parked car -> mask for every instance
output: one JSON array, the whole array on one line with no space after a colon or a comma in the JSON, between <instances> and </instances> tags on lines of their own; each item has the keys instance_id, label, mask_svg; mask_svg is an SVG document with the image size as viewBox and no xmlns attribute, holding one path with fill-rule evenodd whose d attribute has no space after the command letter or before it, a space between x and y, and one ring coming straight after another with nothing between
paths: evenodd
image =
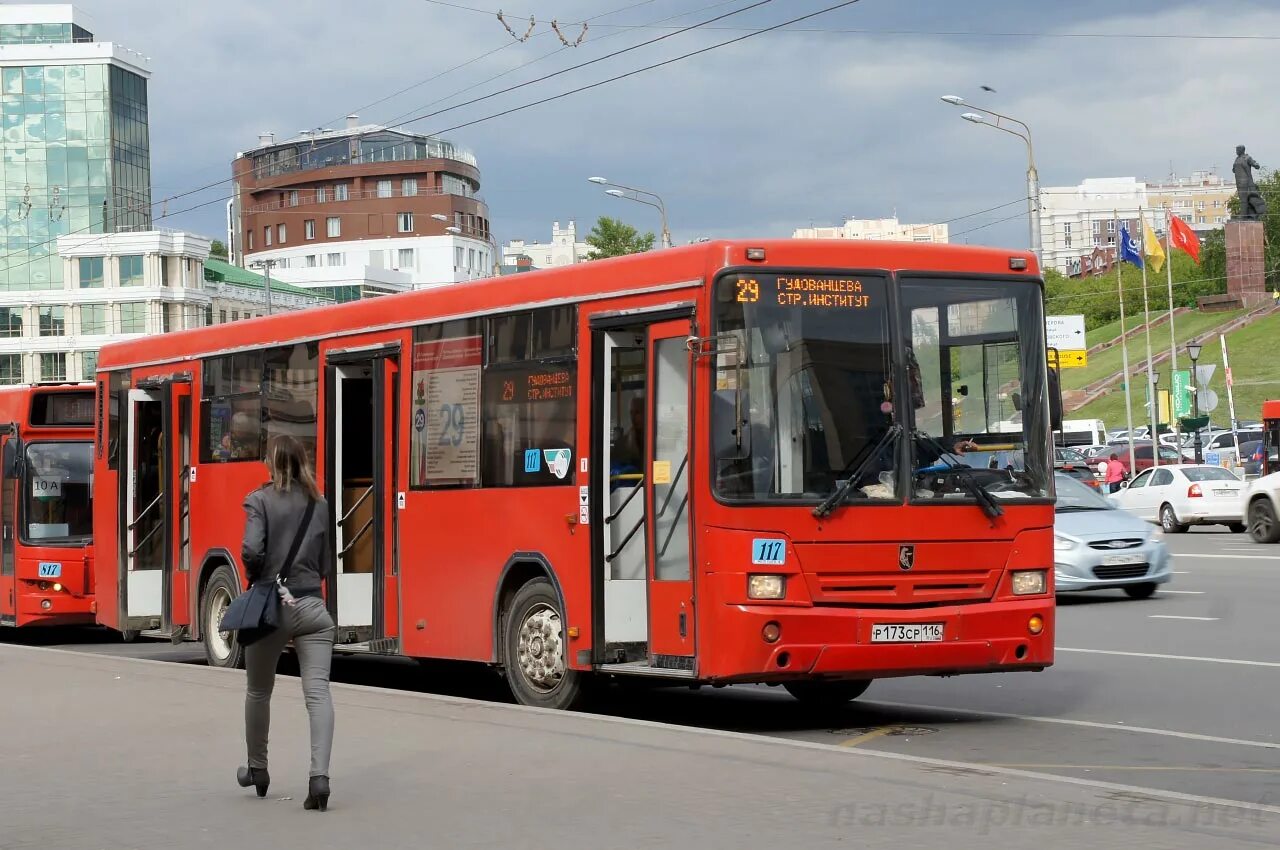
<instances>
[{"instance_id":1,"label":"parked car","mask_svg":"<svg viewBox=\"0 0 1280 850\"><path fill-rule=\"evenodd\" d=\"M1245 487L1241 499L1241 506L1251 538L1257 543L1273 543L1280 542L1280 472L1275 472L1254 480ZM1273 457L1276 449L1272 447Z\"/></svg>"},{"instance_id":2,"label":"parked car","mask_svg":"<svg viewBox=\"0 0 1280 850\"><path fill-rule=\"evenodd\" d=\"M1114 453L1128 475L1132 475L1135 470L1129 469L1130 460L1128 443L1108 445L1107 450L1088 460L1090 467L1096 472L1100 463L1105 460L1109 462L1110 453ZM1133 443L1136 467L1137 472L1150 468L1154 465L1154 450L1151 441ZM1175 449L1165 446L1159 446L1160 465L1181 463L1183 458Z\"/></svg>"},{"instance_id":3,"label":"parked car","mask_svg":"<svg viewBox=\"0 0 1280 850\"><path fill-rule=\"evenodd\" d=\"M1262 440L1258 439L1240 445L1243 472L1246 476L1255 477L1261 475L1263 466L1264 452L1264 444Z\"/></svg>"},{"instance_id":4,"label":"parked car","mask_svg":"<svg viewBox=\"0 0 1280 850\"><path fill-rule=\"evenodd\" d=\"M1246 531L1241 501L1244 484L1232 471L1217 466L1186 464L1176 464L1143 471L1112 497L1119 505L1145 520L1159 523L1166 533L1184 533L1190 525L1226 525L1234 534Z\"/></svg>"},{"instance_id":5,"label":"parked car","mask_svg":"<svg viewBox=\"0 0 1280 850\"><path fill-rule=\"evenodd\" d=\"M1065 475L1079 481L1094 490L1100 491L1103 484L1086 464L1057 463L1054 470L1060 475Z\"/></svg>"},{"instance_id":6,"label":"parked car","mask_svg":"<svg viewBox=\"0 0 1280 850\"><path fill-rule=\"evenodd\" d=\"M1059 593L1115 588L1121 589L1132 598L1148 598L1155 592L1158 585L1172 580L1171 560L1166 547L1157 537L1149 524L1116 506L1114 502L1063 473L1055 475L1057 496L1054 533L1055 587Z\"/></svg>"},{"instance_id":7,"label":"parked car","mask_svg":"<svg viewBox=\"0 0 1280 850\"><path fill-rule=\"evenodd\" d=\"M1235 433L1229 431L1221 432L1206 444L1202 443L1202 458L1206 458L1210 452L1218 453L1220 459L1235 459L1237 437L1241 444L1251 441L1262 439L1262 430L1256 430L1250 431L1242 430Z\"/></svg>"},{"instance_id":8,"label":"parked car","mask_svg":"<svg viewBox=\"0 0 1280 850\"><path fill-rule=\"evenodd\" d=\"M1074 448L1055 447L1055 463L1070 463L1084 465L1086 462L1084 454L1080 451Z\"/></svg>"}]
</instances>

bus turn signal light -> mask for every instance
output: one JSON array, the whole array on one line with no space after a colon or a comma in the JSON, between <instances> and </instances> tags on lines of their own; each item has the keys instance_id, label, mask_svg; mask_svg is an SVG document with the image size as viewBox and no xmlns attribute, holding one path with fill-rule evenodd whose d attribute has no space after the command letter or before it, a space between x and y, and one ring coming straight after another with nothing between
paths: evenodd
<instances>
[{"instance_id":1,"label":"bus turn signal light","mask_svg":"<svg viewBox=\"0 0 1280 850\"><path fill-rule=\"evenodd\" d=\"M776 643L780 638L781 628L777 622L770 621L762 628L762 636L765 641L769 643Z\"/></svg>"},{"instance_id":2,"label":"bus turn signal light","mask_svg":"<svg viewBox=\"0 0 1280 850\"><path fill-rule=\"evenodd\" d=\"M1028 630L1033 635L1038 635L1043 631L1044 625L1044 621L1040 615L1033 615L1028 622Z\"/></svg>"}]
</instances>

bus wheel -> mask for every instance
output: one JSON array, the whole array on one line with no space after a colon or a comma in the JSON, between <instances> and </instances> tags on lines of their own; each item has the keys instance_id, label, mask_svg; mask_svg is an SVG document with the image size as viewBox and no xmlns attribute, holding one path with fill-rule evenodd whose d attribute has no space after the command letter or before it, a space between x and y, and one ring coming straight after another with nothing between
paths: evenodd
<instances>
[{"instance_id":1,"label":"bus wheel","mask_svg":"<svg viewBox=\"0 0 1280 850\"><path fill-rule=\"evenodd\" d=\"M583 695L582 674L567 667L567 650L565 629L559 601L550 580L539 578L525 584L516 594L507 613L503 635L505 676L516 700L521 704L558 709L567 709L576 706Z\"/></svg>"},{"instance_id":2,"label":"bus wheel","mask_svg":"<svg viewBox=\"0 0 1280 850\"><path fill-rule=\"evenodd\" d=\"M218 627L228 606L237 594L235 577L230 567L224 565L217 568L210 577L201 600L203 642L207 663L212 667L238 668L243 666L243 650L233 633L220 631Z\"/></svg>"},{"instance_id":3,"label":"bus wheel","mask_svg":"<svg viewBox=\"0 0 1280 850\"><path fill-rule=\"evenodd\" d=\"M810 680L783 683L783 687L800 702L820 708L836 708L856 699L864 693L871 684L871 680Z\"/></svg>"}]
</instances>

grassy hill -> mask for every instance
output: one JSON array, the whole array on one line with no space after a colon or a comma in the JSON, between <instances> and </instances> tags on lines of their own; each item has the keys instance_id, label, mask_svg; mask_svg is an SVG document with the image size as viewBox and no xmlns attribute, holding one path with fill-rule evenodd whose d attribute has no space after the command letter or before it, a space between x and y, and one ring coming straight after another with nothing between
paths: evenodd
<instances>
[{"instance_id":1,"label":"grassy hill","mask_svg":"<svg viewBox=\"0 0 1280 850\"><path fill-rule=\"evenodd\" d=\"M1097 355L1090 356L1087 367L1062 370L1062 385L1064 390L1078 389L1121 370L1123 356L1121 347L1117 345ZM1194 311L1176 317L1174 331L1179 345L1178 360L1181 368L1189 368L1189 361L1185 363L1183 350L1187 342L1214 327L1224 324L1241 315L1244 311L1204 313ZM1131 371L1145 368L1146 334L1139 334L1129 340L1128 351ZM1087 344L1092 345L1118 337L1120 332L1119 321L1086 332ZM1153 355L1168 350L1170 341L1168 324L1154 325L1151 332ZM1135 324L1131 317L1125 323L1130 330ZM1098 418L1082 415L1077 417L1078 411L1072 414L1072 418ZM1166 373L1161 385L1168 387Z\"/></svg>"},{"instance_id":2,"label":"grassy hill","mask_svg":"<svg viewBox=\"0 0 1280 850\"><path fill-rule=\"evenodd\" d=\"M1280 314L1273 314L1227 335L1228 352L1233 373L1236 416L1241 419L1259 419L1262 400L1280 399ZM1208 414L1216 424L1226 425L1229 421L1225 375L1221 365L1221 345L1218 336L1204 337L1199 365L1218 364L1207 387L1218 395L1218 407ZM1071 419L1099 418L1104 420L1108 428L1120 428L1125 426L1125 394L1118 384L1116 389L1094 402L1066 415ZM1196 334L1196 329L1219 324L1230 317L1227 313L1193 314L1178 318L1175 329L1180 340L1178 356L1180 369L1190 369L1190 362L1185 353L1185 341ZM1134 425L1147 422L1145 388L1136 381L1131 388ZM1135 374L1137 366L1145 362L1145 340L1140 336L1138 342L1130 344L1130 365ZM1160 375L1159 387L1167 389L1171 386L1168 363L1156 368ZM1153 329L1153 349L1162 337L1166 351L1168 344L1168 328ZM1064 371L1064 387L1082 385L1071 382L1070 373L1091 371L1095 363L1091 357L1089 368ZM1114 355L1115 365L1104 372L1119 370L1120 354L1118 350L1099 356L1097 360Z\"/></svg>"}]
</instances>

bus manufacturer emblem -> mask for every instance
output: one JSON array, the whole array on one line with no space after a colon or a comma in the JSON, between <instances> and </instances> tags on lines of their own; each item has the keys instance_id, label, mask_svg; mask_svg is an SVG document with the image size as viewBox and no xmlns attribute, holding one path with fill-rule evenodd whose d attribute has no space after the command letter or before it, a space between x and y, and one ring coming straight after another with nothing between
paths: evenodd
<instances>
[{"instance_id":1,"label":"bus manufacturer emblem","mask_svg":"<svg viewBox=\"0 0 1280 850\"><path fill-rule=\"evenodd\" d=\"M899 547L898 563L900 568L905 571L909 570L914 566L915 552L914 546L908 545L904 545Z\"/></svg>"}]
</instances>

